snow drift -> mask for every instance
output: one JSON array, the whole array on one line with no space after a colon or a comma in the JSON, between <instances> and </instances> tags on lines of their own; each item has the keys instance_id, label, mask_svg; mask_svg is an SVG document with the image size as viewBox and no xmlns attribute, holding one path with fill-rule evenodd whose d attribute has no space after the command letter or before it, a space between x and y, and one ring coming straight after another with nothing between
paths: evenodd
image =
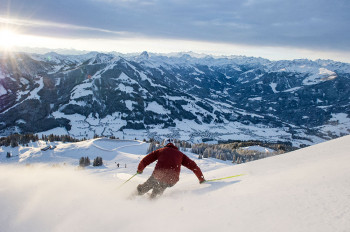
<instances>
[{"instance_id":1,"label":"snow drift","mask_svg":"<svg viewBox=\"0 0 350 232\"><path fill-rule=\"evenodd\" d=\"M71 166L56 168L38 164L29 166L11 165L2 165L0 180L0 231L109 231L245 231L259 232L270 231L315 231L322 232L347 231L350 227L350 178L349 165L350 135L338 139L282 155L239 165L217 163L217 167L213 169L212 160L197 160L207 179L210 179L244 173L241 177L199 185L195 175L183 169L179 183L172 188L166 190L163 196L152 202L145 196L128 199L136 186L148 178L153 168L149 168L121 188L117 188L132 172L118 173L114 179L110 174L118 170L101 169L97 172L90 170L78 170ZM130 151L135 150L131 145ZM127 147L122 152L127 152Z\"/></svg>"}]
</instances>

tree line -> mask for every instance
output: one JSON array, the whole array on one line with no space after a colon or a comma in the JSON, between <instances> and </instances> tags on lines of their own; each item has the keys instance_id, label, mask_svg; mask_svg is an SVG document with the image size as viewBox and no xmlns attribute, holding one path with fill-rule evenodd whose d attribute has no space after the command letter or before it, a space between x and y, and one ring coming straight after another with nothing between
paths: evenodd
<instances>
[{"instance_id":1,"label":"tree line","mask_svg":"<svg viewBox=\"0 0 350 232\"><path fill-rule=\"evenodd\" d=\"M0 146L6 146L16 147L20 144L25 145L31 142L35 142L39 140L39 136L38 135L30 134L13 134L6 137L0 137Z\"/></svg>"},{"instance_id":2,"label":"tree line","mask_svg":"<svg viewBox=\"0 0 350 232\"><path fill-rule=\"evenodd\" d=\"M164 147L167 143L165 140L161 141L162 142L153 139L152 137L149 141L150 144L148 148L147 153L150 153L160 148ZM181 150L183 151L187 151L187 150L191 149L192 145L192 144L186 141L178 140L179 139L174 139L173 142L173 144Z\"/></svg>"},{"instance_id":3,"label":"tree line","mask_svg":"<svg viewBox=\"0 0 350 232\"><path fill-rule=\"evenodd\" d=\"M268 157L285 153L297 149L288 143L270 143L259 141L236 141L231 143L211 144L201 143L192 145L191 152L198 154L198 159L205 158L214 158L226 161L229 160L238 164L256 160ZM259 146L267 148L274 150L273 152L264 152L253 150L244 149L244 147L248 147L250 146Z\"/></svg>"},{"instance_id":4,"label":"tree line","mask_svg":"<svg viewBox=\"0 0 350 232\"><path fill-rule=\"evenodd\" d=\"M198 154L198 159L207 158L214 158L219 159L225 161L229 160L238 164L260 159L265 158L271 156L282 154L286 152L292 151L298 149L295 147L293 147L291 143L287 142L279 142L273 143L258 141L232 141L224 143L214 144L201 143L197 144L192 144L185 141L177 140L175 139L173 143L181 150L184 151L190 150L193 153ZM147 152L148 153L163 147L166 145L163 140L162 142L151 139ZM251 146L259 146L267 148L274 150L273 152L264 152L252 150L244 149L242 148Z\"/></svg>"},{"instance_id":5,"label":"tree line","mask_svg":"<svg viewBox=\"0 0 350 232\"><path fill-rule=\"evenodd\" d=\"M31 142L35 142L39 140L39 136L36 134L13 134L6 137L0 137L0 146L6 146L16 147L20 145L26 146L27 144ZM42 135L40 139L44 141L48 141L52 142L56 141L69 142L77 142L81 141L86 140L85 138L81 140L72 137L68 135L57 135L52 134L48 135Z\"/></svg>"}]
</instances>

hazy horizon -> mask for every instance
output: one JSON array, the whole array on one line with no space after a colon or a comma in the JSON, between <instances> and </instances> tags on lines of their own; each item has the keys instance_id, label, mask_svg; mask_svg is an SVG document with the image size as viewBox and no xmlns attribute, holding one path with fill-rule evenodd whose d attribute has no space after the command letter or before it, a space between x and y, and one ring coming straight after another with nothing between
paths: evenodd
<instances>
[{"instance_id":1,"label":"hazy horizon","mask_svg":"<svg viewBox=\"0 0 350 232\"><path fill-rule=\"evenodd\" d=\"M90 50L101 52L139 53L146 50L155 53L185 52L190 51L212 55L239 55L268 58L273 60L308 59L331 59L350 63L350 32L348 28L350 20L350 2L345 0L332 1L324 0L312 0L308 1L296 0L258 0L235 1L222 0L214 2L208 0L180 1L168 0L164 1L154 0L141 1L137 0L78 0L73 2L65 0L55 2L42 0L36 0L29 2L22 0L0 0L0 37L0 49L10 50L14 47L41 47L51 49L63 49Z\"/></svg>"}]
</instances>

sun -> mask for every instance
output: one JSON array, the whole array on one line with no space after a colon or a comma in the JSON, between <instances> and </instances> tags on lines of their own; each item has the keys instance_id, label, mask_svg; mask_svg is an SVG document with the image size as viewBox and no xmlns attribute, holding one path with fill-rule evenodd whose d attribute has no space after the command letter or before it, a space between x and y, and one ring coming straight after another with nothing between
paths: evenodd
<instances>
[{"instance_id":1,"label":"sun","mask_svg":"<svg viewBox=\"0 0 350 232\"><path fill-rule=\"evenodd\" d=\"M5 50L11 50L11 48L17 44L18 39L18 35L14 30L6 29L0 29L0 49Z\"/></svg>"}]
</instances>

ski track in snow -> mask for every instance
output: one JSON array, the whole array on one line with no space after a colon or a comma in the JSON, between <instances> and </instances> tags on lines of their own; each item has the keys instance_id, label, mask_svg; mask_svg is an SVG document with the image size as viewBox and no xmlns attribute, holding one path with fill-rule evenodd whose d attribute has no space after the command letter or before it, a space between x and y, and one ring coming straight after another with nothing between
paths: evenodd
<instances>
[{"instance_id":1,"label":"ski track in snow","mask_svg":"<svg viewBox=\"0 0 350 232\"><path fill-rule=\"evenodd\" d=\"M144 182L152 173L155 163L147 167L142 175L138 175L119 189L117 188L135 173L139 161L146 155L147 143L136 141L113 141L97 139L76 143L52 143L57 145L56 149L43 152L39 149L47 144L42 142L18 149L17 156L7 160L3 154L7 151L16 152L15 148L5 147L0 148L1 173L0 178L0 231L32 232L49 231L150 231L226 231L269 232L273 231L308 232L312 231L323 232L346 232L350 227L350 178L349 165L350 135L341 138L285 154L239 165L213 159L196 159L196 155L186 152L199 166L207 179L211 179L240 174L246 175L221 181L211 182L200 185L192 172L183 167L179 182L173 187L166 190L163 196L153 201L144 196L130 197L137 185ZM76 168L79 158L87 155L92 159L98 155L103 157L106 165L96 168L90 167L83 169ZM52 164L66 162L67 166L52 167ZM120 168L116 168L116 162L121 164ZM18 163L22 156L23 161Z\"/></svg>"}]
</instances>

